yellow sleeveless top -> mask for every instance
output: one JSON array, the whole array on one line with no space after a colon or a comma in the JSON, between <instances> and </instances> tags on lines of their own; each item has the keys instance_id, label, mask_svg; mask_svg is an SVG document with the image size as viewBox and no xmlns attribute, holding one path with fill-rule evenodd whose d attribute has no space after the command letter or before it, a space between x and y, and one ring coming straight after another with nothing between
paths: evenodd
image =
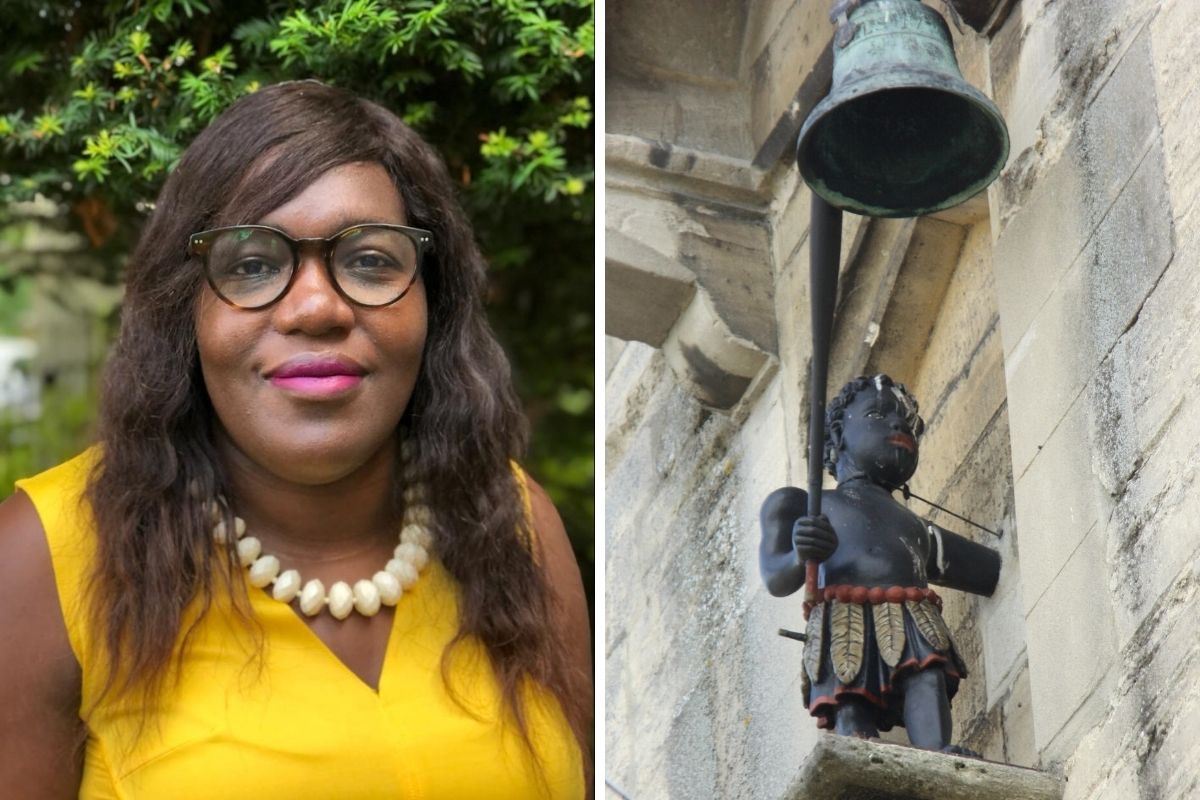
<instances>
[{"instance_id":1,"label":"yellow sleeveless top","mask_svg":"<svg viewBox=\"0 0 1200 800\"><path fill-rule=\"evenodd\" d=\"M502 713L501 698L483 646L472 639L456 647L451 677L460 705L450 696L439 672L442 652L457 630L457 585L435 557L397 606L377 692L366 685L323 644L290 607L251 587L247 591L262 634L258 643L226 599L218 601L200 623L187 649L177 682L170 678L161 710L134 742L141 712L134 706L106 700L93 709L101 686L99 637L88 625L85 591L97 534L81 495L95 456L88 453L16 485L32 499L45 529L69 638L82 669L82 704L88 731L81 798L169 798L173 800L262 798L411 798L457 800L469 798L582 798L585 794L581 753L555 698L539 687L526 692L529 732L538 758L532 757L510 717Z\"/></svg>"}]
</instances>

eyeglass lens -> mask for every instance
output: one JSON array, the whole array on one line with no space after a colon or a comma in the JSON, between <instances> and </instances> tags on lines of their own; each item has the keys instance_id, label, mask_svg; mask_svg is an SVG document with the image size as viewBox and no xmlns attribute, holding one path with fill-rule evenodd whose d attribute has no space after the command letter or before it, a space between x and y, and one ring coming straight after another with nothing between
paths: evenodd
<instances>
[{"instance_id":1,"label":"eyeglass lens","mask_svg":"<svg viewBox=\"0 0 1200 800\"><path fill-rule=\"evenodd\" d=\"M418 266L418 245L408 233L386 227L362 226L345 232L336 239L330 258L330 271L337 286L351 300L364 305L384 305L399 298L412 283ZM265 305L279 298L286 290L296 265L295 254L289 241L276 232L255 228L224 230L215 236L208 254L208 269L215 288L220 295L236 305L251 308Z\"/></svg>"}]
</instances>

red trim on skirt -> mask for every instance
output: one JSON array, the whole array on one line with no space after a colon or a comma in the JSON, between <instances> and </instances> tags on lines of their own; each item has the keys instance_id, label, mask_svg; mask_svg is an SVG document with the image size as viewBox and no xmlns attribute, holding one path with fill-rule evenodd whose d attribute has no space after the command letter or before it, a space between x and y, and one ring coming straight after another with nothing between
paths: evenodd
<instances>
[{"instance_id":1,"label":"red trim on skirt","mask_svg":"<svg viewBox=\"0 0 1200 800\"><path fill-rule=\"evenodd\" d=\"M877 695L862 687L840 686L834 692L834 696L822 695L812 700L809 705L810 716L817 717L819 729L833 729L835 722L834 715L842 697L849 695L861 697L877 707L886 709L890 707L895 694L894 684L908 674L920 672L935 666L940 667L947 676L962 680L962 677L952 663L945 656L935 653L929 655L919 662L914 657L902 662L892 669L889 682L882 687L882 697Z\"/></svg>"}]
</instances>

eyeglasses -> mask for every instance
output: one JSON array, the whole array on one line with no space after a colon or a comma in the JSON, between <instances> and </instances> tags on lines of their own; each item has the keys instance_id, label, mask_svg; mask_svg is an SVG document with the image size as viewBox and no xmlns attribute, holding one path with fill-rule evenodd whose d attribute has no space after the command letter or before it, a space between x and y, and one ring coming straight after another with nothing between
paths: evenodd
<instances>
[{"instance_id":1,"label":"eyeglasses","mask_svg":"<svg viewBox=\"0 0 1200 800\"><path fill-rule=\"evenodd\" d=\"M259 225L245 225L212 229L190 235L187 254L202 259L207 281L217 296L232 306L249 310L264 309L284 296L294 280L304 247L311 246L319 249L332 284L341 296L358 305L370 307L386 306L401 299L415 282L425 253L433 247L431 231L398 225L373 223L348 227L328 238L294 239L278 229Z\"/></svg>"}]
</instances>

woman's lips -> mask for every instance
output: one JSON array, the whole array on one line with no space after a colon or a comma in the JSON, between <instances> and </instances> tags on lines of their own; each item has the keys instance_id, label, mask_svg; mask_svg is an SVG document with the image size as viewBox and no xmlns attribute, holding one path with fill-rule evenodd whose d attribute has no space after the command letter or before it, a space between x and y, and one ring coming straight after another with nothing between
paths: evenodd
<instances>
[{"instance_id":1,"label":"woman's lips","mask_svg":"<svg viewBox=\"0 0 1200 800\"><path fill-rule=\"evenodd\" d=\"M913 453L916 453L916 443L914 438L906 434L898 433L888 437L886 441L890 444L899 446Z\"/></svg>"},{"instance_id":2,"label":"woman's lips","mask_svg":"<svg viewBox=\"0 0 1200 800\"><path fill-rule=\"evenodd\" d=\"M360 375L339 374L324 376L304 376L284 377L272 376L270 380L274 386L300 394L315 397L330 397L346 392L358 386L362 380Z\"/></svg>"},{"instance_id":3,"label":"woman's lips","mask_svg":"<svg viewBox=\"0 0 1200 800\"><path fill-rule=\"evenodd\" d=\"M350 359L335 357L323 357L301 356L288 361L268 373L268 378L273 386L307 397L320 398L337 396L353 389L362 382L365 370Z\"/></svg>"}]
</instances>

